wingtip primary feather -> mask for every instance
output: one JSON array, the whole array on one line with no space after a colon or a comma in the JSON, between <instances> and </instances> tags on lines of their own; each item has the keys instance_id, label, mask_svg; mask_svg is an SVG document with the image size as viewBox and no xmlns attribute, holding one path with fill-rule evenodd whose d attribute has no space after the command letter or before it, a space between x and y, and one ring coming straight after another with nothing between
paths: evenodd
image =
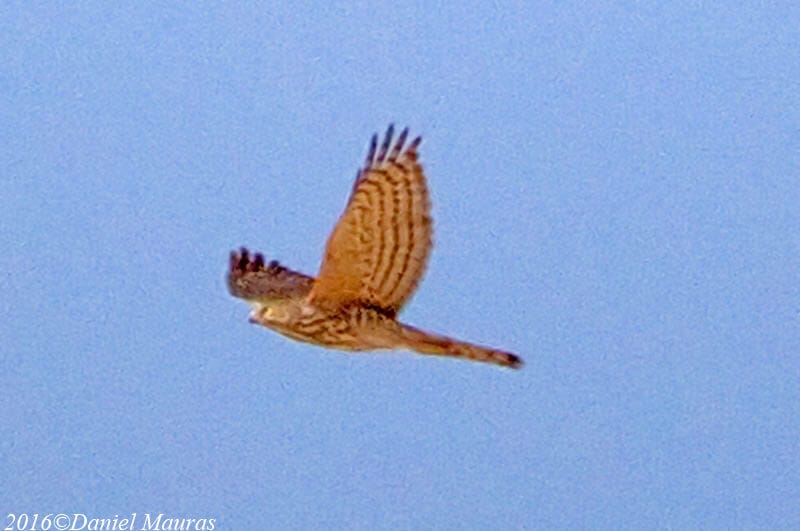
<instances>
[{"instance_id":1,"label":"wingtip primary feather","mask_svg":"<svg viewBox=\"0 0 800 531\"><path fill-rule=\"evenodd\" d=\"M377 134L373 134L368 151L365 162L364 168L367 169L371 167L375 161L375 156L377 148L378 137Z\"/></svg>"},{"instance_id":2,"label":"wingtip primary feather","mask_svg":"<svg viewBox=\"0 0 800 531\"><path fill-rule=\"evenodd\" d=\"M390 155L389 153L388 161L393 163L396 162L402 150L408 135L409 130L406 126L401 132L392 148Z\"/></svg>"},{"instance_id":3,"label":"wingtip primary feather","mask_svg":"<svg viewBox=\"0 0 800 531\"><path fill-rule=\"evenodd\" d=\"M387 130L386 134L382 143L380 147L380 150L375 161L380 163L385 161L392 139L394 132L394 124L390 124Z\"/></svg>"},{"instance_id":4,"label":"wingtip primary feather","mask_svg":"<svg viewBox=\"0 0 800 531\"><path fill-rule=\"evenodd\" d=\"M414 139L409 145L406 150L407 153L416 153L417 150L422 141L422 136L418 136L414 138Z\"/></svg>"},{"instance_id":5,"label":"wingtip primary feather","mask_svg":"<svg viewBox=\"0 0 800 531\"><path fill-rule=\"evenodd\" d=\"M396 162L403 152L413 156L418 148L422 140L421 136L415 137L409 145L404 149L409 133L409 128L405 127L393 143L395 127L393 123L390 123L385 134L379 146L379 136L377 133L372 136L365 162L364 168L357 173L357 179L361 172L369 169L378 164L385 162Z\"/></svg>"},{"instance_id":6,"label":"wingtip primary feather","mask_svg":"<svg viewBox=\"0 0 800 531\"><path fill-rule=\"evenodd\" d=\"M230 256L230 272L233 274L242 274L250 272L265 270L265 260L262 253L256 253L252 254L247 248L242 247L237 251L231 251Z\"/></svg>"}]
</instances>

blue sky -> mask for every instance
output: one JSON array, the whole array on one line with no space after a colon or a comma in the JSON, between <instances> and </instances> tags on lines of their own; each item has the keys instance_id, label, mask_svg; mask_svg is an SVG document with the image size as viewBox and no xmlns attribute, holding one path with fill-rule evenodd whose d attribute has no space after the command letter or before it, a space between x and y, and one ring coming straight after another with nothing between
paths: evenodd
<instances>
[{"instance_id":1,"label":"blue sky","mask_svg":"<svg viewBox=\"0 0 800 531\"><path fill-rule=\"evenodd\" d=\"M0 10L0 349L2 423L0 502L2 513L83 513L91 517L149 513L215 519L218 528L783 528L800 524L800 8L700 2L454 4L450 7L399 3L187 4L6 3ZM402 318L420 327L519 352L528 363L522 371L400 353L348 355L296 343L247 322L248 307L228 295L224 282L228 251L245 244L308 274L316 272L327 235L341 212L370 136L393 122L423 136L421 154L432 192L436 243L426 278Z\"/></svg>"}]
</instances>

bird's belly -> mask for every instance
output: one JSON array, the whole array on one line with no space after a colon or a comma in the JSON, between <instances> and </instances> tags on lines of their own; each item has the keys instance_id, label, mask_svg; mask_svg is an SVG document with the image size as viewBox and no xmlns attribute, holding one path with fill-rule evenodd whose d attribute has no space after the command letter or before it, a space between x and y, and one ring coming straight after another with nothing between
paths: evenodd
<instances>
[{"instance_id":1,"label":"bird's belly","mask_svg":"<svg viewBox=\"0 0 800 531\"><path fill-rule=\"evenodd\" d=\"M300 320L294 323L265 323L268 327L285 336L298 341L319 346L342 350L365 350L360 348L357 331L346 320L332 316L328 317Z\"/></svg>"},{"instance_id":2,"label":"bird's belly","mask_svg":"<svg viewBox=\"0 0 800 531\"><path fill-rule=\"evenodd\" d=\"M306 343L346 351L362 351L391 348L396 348L399 326L396 321L368 308L352 307L342 311L332 312L310 306L294 314L281 313L269 308L257 309L254 321L292 339Z\"/></svg>"}]
</instances>

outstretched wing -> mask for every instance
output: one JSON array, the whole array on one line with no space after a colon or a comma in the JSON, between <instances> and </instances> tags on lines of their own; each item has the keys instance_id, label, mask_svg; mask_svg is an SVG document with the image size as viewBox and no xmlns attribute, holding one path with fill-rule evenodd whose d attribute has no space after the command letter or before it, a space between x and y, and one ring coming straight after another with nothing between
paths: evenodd
<instances>
[{"instance_id":1,"label":"outstretched wing","mask_svg":"<svg viewBox=\"0 0 800 531\"><path fill-rule=\"evenodd\" d=\"M364 167L359 171L347 206L328 240L320 271L309 296L317 305L340 306L355 303L377 307L392 315L397 313L414 292L423 275L432 246L432 225L429 195L423 170L418 161L417 149L422 139L418 136L404 149L408 129L403 130L396 141L392 144L393 127L390 126L379 148L377 135L373 136Z\"/></svg>"},{"instance_id":2,"label":"outstretched wing","mask_svg":"<svg viewBox=\"0 0 800 531\"><path fill-rule=\"evenodd\" d=\"M275 260L265 264L263 255L257 253L252 256L246 248L241 248L240 252L231 252L229 270L227 280L230 293L236 297L251 301L260 301L267 302L280 299L303 298L307 296L313 284L313 278L286 268L282 266Z\"/></svg>"}]
</instances>

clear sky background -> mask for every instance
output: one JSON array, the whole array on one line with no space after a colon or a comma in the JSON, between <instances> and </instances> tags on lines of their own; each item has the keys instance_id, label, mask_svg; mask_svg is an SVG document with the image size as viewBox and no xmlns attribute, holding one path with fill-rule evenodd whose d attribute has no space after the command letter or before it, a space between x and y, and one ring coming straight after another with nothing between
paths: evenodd
<instances>
[{"instance_id":1,"label":"clear sky background","mask_svg":"<svg viewBox=\"0 0 800 531\"><path fill-rule=\"evenodd\" d=\"M0 7L0 418L0 513L78 513L96 517L146 513L215 518L218 528L717 528L800 527L800 7L756 7L761 2L511 3L286 3L6 3ZM315 274L328 233L341 212L370 136L393 122L423 136L421 154L433 196L436 244L425 279L402 318L421 327L518 352L528 362L522 372L402 352L352 356L299 344L247 322L249 307L228 295L224 282L229 250L245 244L302 271Z\"/></svg>"}]
</instances>

